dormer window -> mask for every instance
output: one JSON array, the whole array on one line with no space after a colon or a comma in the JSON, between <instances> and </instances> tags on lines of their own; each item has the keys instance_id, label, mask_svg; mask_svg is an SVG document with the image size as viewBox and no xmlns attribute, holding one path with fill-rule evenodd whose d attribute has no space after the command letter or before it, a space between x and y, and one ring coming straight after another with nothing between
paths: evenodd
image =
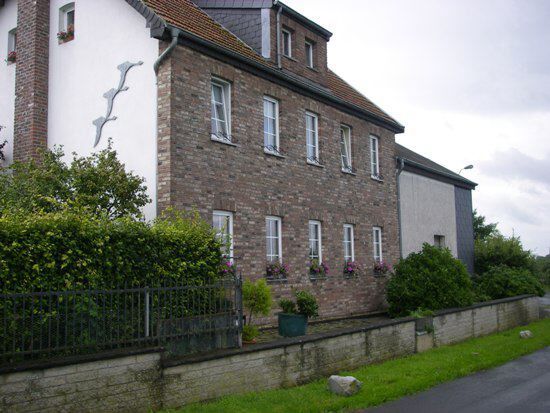
<instances>
[{"instance_id":1,"label":"dormer window","mask_svg":"<svg viewBox=\"0 0 550 413\"><path fill-rule=\"evenodd\" d=\"M64 43L70 41L74 39L75 27L75 3L70 3L60 8L59 13L59 31L57 35L58 39L60 43Z\"/></svg>"},{"instance_id":2,"label":"dormer window","mask_svg":"<svg viewBox=\"0 0 550 413\"><path fill-rule=\"evenodd\" d=\"M282 32L282 40L283 48L282 46L283 54L283 55L288 57L292 57L292 36L290 31L283 29Z\"/></svg>"},{"instance_id":3,"label":"dormer window","mask_svg":"<svg viewBox=\"0 0 550 413\"><path fill-rule=\"evenodd\" d=\"M314 46L312 42L307 41L306 40L305 45L306 63L308 67L313 68L314 66L313 52Z\"/></svg>"},{"instance_id":4,"label":"dormer window","mask_svg":"<svg viewBox=\"0 0 550 413\"><path fill-rule=\"evenodd\" d=\"M13 29L8 32L8 47L7 60L8 64L11 64L16 62L16 47L17 39L16 28Z\"/></svg>"}]
</instances>

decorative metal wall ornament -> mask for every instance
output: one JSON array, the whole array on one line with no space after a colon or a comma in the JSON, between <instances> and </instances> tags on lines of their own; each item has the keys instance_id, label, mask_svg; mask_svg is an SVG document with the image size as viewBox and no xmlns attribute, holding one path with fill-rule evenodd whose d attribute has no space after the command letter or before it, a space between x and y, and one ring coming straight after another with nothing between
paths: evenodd
<instances>
[{"instance_id":1,"label":"decorative metal wall ornament","mask_svg":"<svg viewBox=\"0 0 550 413\"><path fill-rule=\"evenodd\" d=\"M115 97L121 92L126 91L130 88L124 85L126 80L127 73L130 69L135 66L141 65L143 64L142 60L136 63L132 63L127 61L117 66L117 67L121 75L118 87L115 89L111 89L102 95L106 98L108 103L106 116L98 118L92 122L96 127L96 133L94 145L94 149L97 146L101 138L102 130L104 125L109 121L113 121L118 118L115 116L111 116L112 111Z\"/></svg>"}]
</instances>

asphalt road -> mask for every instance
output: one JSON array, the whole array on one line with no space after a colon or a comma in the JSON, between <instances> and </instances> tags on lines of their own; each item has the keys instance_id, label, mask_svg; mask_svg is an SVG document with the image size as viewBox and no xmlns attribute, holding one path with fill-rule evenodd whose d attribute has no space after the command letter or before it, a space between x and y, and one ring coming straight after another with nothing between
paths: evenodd
<instances>
[{"instance_id":1,"label":"asphalt road","mask_svg":"<svg viewBox=\"0 0 550 413\"><path fill-rule=\"evenodd\" d=\"M479 373L437 386L429 390L413 396L403 398L372 409L365 410L364 413L442 413L469 412L490 413L496 412L503 413L550 413L550 346L544 349L491 370ZM368 382L363 385L368 388Z\"/></svg>"}]
</instances>

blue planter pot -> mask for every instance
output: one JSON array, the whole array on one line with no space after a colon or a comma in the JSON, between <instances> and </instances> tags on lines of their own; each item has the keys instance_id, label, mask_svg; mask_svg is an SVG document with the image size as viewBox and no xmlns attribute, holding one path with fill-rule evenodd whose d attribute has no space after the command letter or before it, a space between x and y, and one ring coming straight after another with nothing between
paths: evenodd
<instances>
[{"instance_id":1,"label":"blue planter pot","mask_svg":"<svg viewBox=\"0 0 550 413\"><path fill-rule=\"evenodd\" d=\"M287 337L292 337L301 336L306 334L307 326L307 318L303 315L298 314L294 314L278 313L278 331L280 336Z\"/></svg>"}]
</instances>

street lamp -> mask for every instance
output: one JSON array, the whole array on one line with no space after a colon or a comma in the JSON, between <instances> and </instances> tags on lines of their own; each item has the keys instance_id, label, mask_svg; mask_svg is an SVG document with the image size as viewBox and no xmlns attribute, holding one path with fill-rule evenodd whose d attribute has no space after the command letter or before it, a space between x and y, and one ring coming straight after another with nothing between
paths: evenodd
<instances>
[{"instance_id":1,"label":"street lamp","mask_svg":"<svg viewBox=\"0 0 550 413\"><path fill-rule=\"evenodd\" d=\"M474 166L470 164L471 165L468 165L464 167L459 171L459 176L463 170L469 170L473 169Z\"/></svg>"}]
</instances>

